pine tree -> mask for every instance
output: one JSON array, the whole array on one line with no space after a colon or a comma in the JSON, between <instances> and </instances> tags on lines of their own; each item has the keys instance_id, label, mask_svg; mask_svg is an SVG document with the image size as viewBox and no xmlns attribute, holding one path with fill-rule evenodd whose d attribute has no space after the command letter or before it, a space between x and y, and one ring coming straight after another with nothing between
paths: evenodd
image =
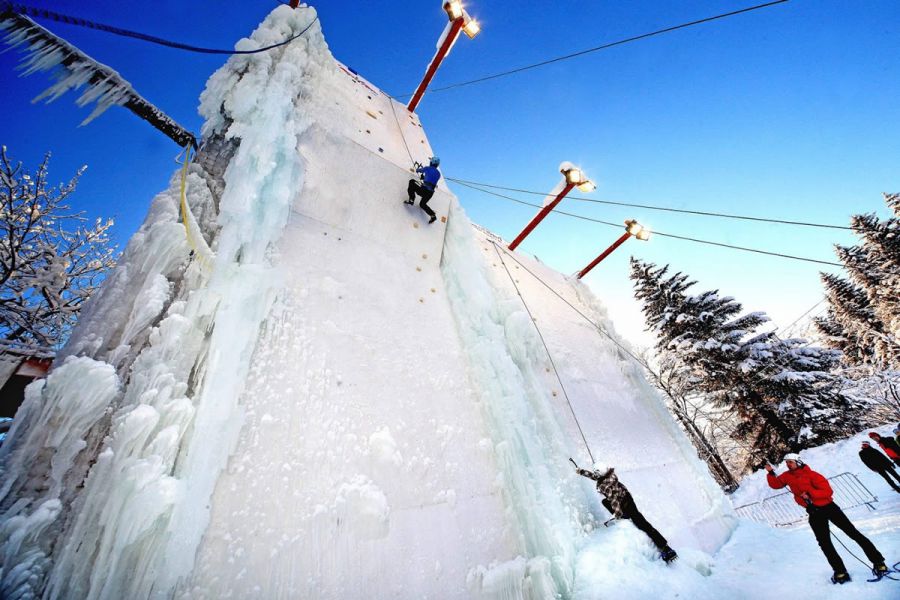
<instances>
[{"instance_id":1,"label":"pine tree","mask_svg":"<svg viewBox=\"0 0 900 600\"><path fill-rule=\"evenodd\" d=\"M769 319L761 311L741 314L742 306L731 297L721 297L716 290L689 296L688 289L695 284L682 272L668 276L668 269L632 259L632 278L650 330L659 335L656 347L662 361L678 363L683 371L681 379L711 402L732 412L740 423L734 434L755 454L751 458L756 462L815 444L839 439L844 428L856 418L853 408L839 390L840 380L829 372L836 365L840 352L804 345L804 339L781 340L771 332L755 333Z\"/></svg>"},{"instance_id":2,"label":"pine tree","mask_svg":"<svg viewBox=\"0 0 900 600\"><path fill-rule=\"evenodd\" d=\"M871 305L870 298L865 289L834 274L820 274L830 306L827 316L816 321L819 331L827 336L838 330L842 335L833 336L826 340L826 344L843 352L845 356L845 363L853 365L871 365L885 369L891 362L891 358L897 350L891 336Z\"/></svg>"},{"instance_id":3,"label":"pine tree","mask_svg":"<svg viewBox=\"0 0 900 600\"><path fill-rule=\"evenodd\" d=\"M850 281L828 274L821 275L830 307L827 316L816 320L816 326L831 347L843 350L846 364L853 366L866 366L876 369L900 369L900 194L885 194L883 199L896 216L882 221L874 214L854 215L851 220L852 227L860 238L860 244L853 246L836 246L834 250L849 274Z\"/></svg>"},{"instance_id":4,"label":"pine tree","mask_svg":"<svg viewBox=\"0 0 900 600\"><path fill-rule=\"evenodd\" d=\"M841 351L845 363L852 365L863 365L871 362L875 354L872 346L868 344L858 328L845 326L833 308L829 307L825 315L813 318L813 325L818 336L826 347Z\"/></svg>"}]
</instances>

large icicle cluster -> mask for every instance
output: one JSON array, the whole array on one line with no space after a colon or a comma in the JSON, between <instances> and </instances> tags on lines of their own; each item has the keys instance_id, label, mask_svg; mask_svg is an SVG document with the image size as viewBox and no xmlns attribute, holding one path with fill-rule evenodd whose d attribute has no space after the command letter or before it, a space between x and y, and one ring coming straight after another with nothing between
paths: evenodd
<instances>
[{"instance_id":1,"label":"large icicle cluster","mask_svg":"<svg viewBox=\"0 0 900 600\"><path fill-rule=\"evenodd\" d=\"M269 52L232 58L210 81L200 110L213 121L206 132L239 140L213 222L214 197L207 185L214 177L195 164L190 170L188 200L205 236L218 251L210 273L191 260L183 224L179 222L180 174L174 176L169 189L157 197L142 228L132 239L118 267L84 313L80 325L45 385L29 388L29 399L0 454L2 477L0 545L0 594L4 597L148 598L170 596L178 580L189 573L208 517L208 500L243 421L238 401L258 332L280 282L268 261L268 251L281 234L293 196L302 185L303 167L296 140L310 122L294 105L296 95L313 95L313 75L330 57L317 26L295 42ZM314 10L278 7L241 47L261 47L301 31L315 19ZM45 68L58 59L58 53L46 48L34 66ZM70 425L58 422L62 418L78 420ZM116 95L102 94L105 102Z\"/></svg>"},{"instance_id":2,"label":"large icicle cluster","mask_svg":"<svg viewBox=\"0 0 900 600\"><path fill-rule=\"evenodd\" d=\"M581 492L565 480L571 474L565 457L575 455L558 425L557 417L547 402L547 391L539 380L533 366L545 363L546 355L532 323L517 297L512 297L492 280L478 251L471 224L460 206L454 202L449 221L442 269L463 342L471 351L472 376L483 397L483 404L503 476L505 498L515 515L513 521L519 525L520 544L529 559L519 558L510 562L479 567L470 573L470 585L474 591L487 597L525 597L530 598L567 597L573 591L575 559L582 534L580 526L590 520Z\"/></svg>"}]
</instances>

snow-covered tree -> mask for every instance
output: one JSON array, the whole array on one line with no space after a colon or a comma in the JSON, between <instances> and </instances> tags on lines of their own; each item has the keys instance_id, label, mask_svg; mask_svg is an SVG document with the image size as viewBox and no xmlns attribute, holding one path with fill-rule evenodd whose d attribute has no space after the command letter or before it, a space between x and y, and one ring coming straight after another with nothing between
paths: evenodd
<instances>
[{"instance_id":1,"label":"snow-covered tree","mask_svg":"<svg viewBox=\"0 0 900 600\"><path fill-rule=\"evenodd\" d=\"M97 288L105 273L115 262L115 248L110 245L108 231L113 224L112 219L89 222L82 212L72 211L66 201L75 189L83 168L67 183L52 187L48 182L49 153L33 174L23 169L22 164L10 161L5 145L0 152L0 211L2 215L0 235L0 338L7 342L32 344L44 347L56 347L66 339L83 304Z\"/></svg>"},{"instance_id":2,"label":"snow-covered tree","mask_svg":"<svg viewBox=\"0 0 900 600\"><path fill-rule=\"evenodd\" d=\"M635 284L635 295L641 301L649 329L658 335L656 347L660 362L677 371L685 392L698 393L715 407L726 409L736 417L737 426L732 433L748 450L752 462L777 458L785 452L838 439L856 418L857 410L840 391L841 380L829 372L837 365L840 355L838 351L809 346L801 339L780 339L772 332L755 332L770 319L762 312L741 313L743 307L732 298L719 296L718 290L692 295L687 292L694 283L683 273L668 275L668 266L662 267L632 259L632 278Z\"/></svg>"},{"instance_id":3,"label":"snow-covered tree","mask_svg":"<svg viewBox=\"0 0 900 600\"><path fill-rule=\"evenodd\" d=\"M844 361L851 366L868 366L877 370L900 369L900 194L884 194L886 205L894 212L894 217L881 220L874 214L854 215L850 222L861 241L855 246L835 246L836 253L848 272L850 280L824 273L822 277L830 307L826 315L815 320L816 326L830 347L840 349L844 354Z\"/></svg>"}]
</instances>

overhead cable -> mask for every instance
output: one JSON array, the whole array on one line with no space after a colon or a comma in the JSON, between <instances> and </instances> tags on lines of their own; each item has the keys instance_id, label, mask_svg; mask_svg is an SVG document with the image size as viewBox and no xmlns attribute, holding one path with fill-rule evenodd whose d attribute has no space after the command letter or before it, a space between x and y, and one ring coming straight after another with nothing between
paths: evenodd
<instances>
[{"instance_id":1,"label":"overhead cable","mask_svg":"<svg viewBox=\"0 0 900 600\"><path fill-rule=\"evenodd\" d=\"M12 12L38 18L46 18L59 22L106 32L116 35L137 39L155 44L191 52L209 54L242 55L261 53L288 44L304 35L318 19L318 15L301 31L295 35L281 42L253 50L233 50L204 48L171 41L137 32L97 23L80 18L66 15L47 10L9 2L1 2L0 7L0 14L7 12Z\"/></svg>"},{"instance_id":2,"label":"overhead cable","mask_svg":"<svg viewBox=\"0 0 900 600\"><path fill-rule=\"evenodd\" d=\"M723 213L666 207L595 199L569 195L566 198L579 201L608 205L623 206L669 212L753 221L782 224L855 231L854 227L818 223L740 215L728 213ZM448 177L448 180L464 184L476 185L482 187L542 196L546 196L546 192L541 192L484 183Z\"/></svg>"},{"instance_id":3,"label":"overhead cable","mask_svg":"<svg viewBox=\"0 0 900 600\"><path fill-rule=\"evenodd\" d=\"M536 63L467 81L461 82L430 90L431 93L458 88L506 76L577 57L587 54L655 36L717 20L769 7L787 2L789 0L776 0L769 2L681 24L605 44L566 55L546 60ZM412 96L408 94L402 97Z\"/></svg>"},{"instance_id":4,"label":"overhead cable","mask_svg":"<svg viewBox=\"0 0 900 600\"><path fill-rule=\"evenodd\" d=\"M795 260L840 267L845 266L838 263L803 257L776 252L751 248L685 236L665 233L653 229L653 234L666 237L749 252ZM539 209L543 206L524 201L489 190L480 188L474 185L455 180L456 183L480 192ZM554 210L551 214L557 214L614 227L621 230L624 225L594 218L558 210Z\"/></svg>"}]
</instances>

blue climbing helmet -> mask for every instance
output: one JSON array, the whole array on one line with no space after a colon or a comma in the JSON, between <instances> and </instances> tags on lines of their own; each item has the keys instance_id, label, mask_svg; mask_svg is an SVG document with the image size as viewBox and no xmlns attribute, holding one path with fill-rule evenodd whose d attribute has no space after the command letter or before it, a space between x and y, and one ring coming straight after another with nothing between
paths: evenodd
<instances>
[{"instance_id":1,"label":"blue climbing helmet","mask_svg":"<svg viewBox=\"0 0 900 600\"><path fill-rule=\"evenodd\" d=\"M431 157L429 162L430 166L435 167L439 166L440 162L440 161L439 157L434 156L432 157Z\"/></svg>"}]
</instances>

